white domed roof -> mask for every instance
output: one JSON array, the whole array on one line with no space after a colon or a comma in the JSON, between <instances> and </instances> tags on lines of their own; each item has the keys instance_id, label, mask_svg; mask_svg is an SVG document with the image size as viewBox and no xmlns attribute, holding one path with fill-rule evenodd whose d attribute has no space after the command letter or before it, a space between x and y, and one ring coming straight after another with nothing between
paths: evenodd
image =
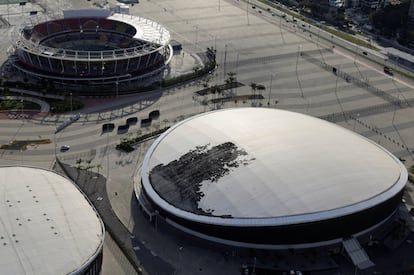
<instances>
[{"instance_id":1,"label":"white domed roof","mask_svg":"<svg viewBox=\"0 0 414 275\"><path fill-rule=\"evenodd\" d=\"M288 111L260 108L239 108L221 110L198 115L176 124L156 140L148 152L141 171L143 185L148 195L160 206L176 215L197 221L228 225L242 224L255 225L278 225L332 218L360 211L385 201L403 189L407 179L406 169L393 155L377 144L355 133L331 123L309 116Z\"/></svg>"},{"instance_id":2,"label":"white domed roof","mask_svg":"<svg viewBox=\"0 0 414 275\"><path fill-rule=\"evenodd\" d=\"M104 233L103 224L94 209L74 184L68 179L52 171L29 167L0 166L0 191L2 203L0 205L0 274L69 274L79 270L98 254L102 248Z\"/></svg>"}]
</instances>

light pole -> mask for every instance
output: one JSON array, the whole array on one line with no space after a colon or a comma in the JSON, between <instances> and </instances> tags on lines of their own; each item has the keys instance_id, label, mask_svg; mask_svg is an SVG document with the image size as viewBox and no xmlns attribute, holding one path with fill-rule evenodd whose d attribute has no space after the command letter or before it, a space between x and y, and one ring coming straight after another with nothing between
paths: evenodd
<instances>
[{"instance_id":1,"label":"light pole","mask_svg":"<svg viewBox=\"0 0 414 275\"><path fill-rule=\"evenodd\" d=\"M226 72L226 65L227 51L227 44L225 44L224 59L223 73L223 77L225 76Z\"/></svg>"},{"instance_id":2,"label":"light pole","mask_svg":"<svg viewBox=\"0 0 414 275\"><path fill-rule=\"evenodd\" d=\"M23 113L23 107L24 103L23 96L21 96L21 101L20 99L21 107L21 116L22 122L24 122Z\"/></svg>"},{"instance_id":3,"label":"light pole","mask_svg":"<svg viewBox=\"0 0 414 275\"><path fill-rule=\"evenodd\" d=\"M72 93L70 93L70 108L71 114L73 110L72 97Z\"/></svg>"},{"instance_id":4,"label":"light pole","mask_svg":"<svg viewBox=\"0 0 414 275\"><path fill-rule=\"evenodd\" d=\"M273 75L271 74L270 82L269 91L268 106L270 106L270 102L271 96L272 85Z\"/></svg>"},{"instance_id":5,"label":"light pole","mask_svg":"<svg viewBox=\"0 0 414 275\"><path fill-rule=\"evenodd\" d=\"M253 266L252 275L253 275L257 274L255 273L256 263L256 257L254 257L254 265Z\"/></svg>"},{"instance_id":6,"label":"light pole","mask_svg":"<svg viewBox=\"0 0 414 275\"><path fill-rule=\"evenodd\" d=\"M195 28L195 53L197 50L197 46L198 32L198 25L196 25Z\"/></svg>"},{"instance_id":7,"label":"light pole","mask_svg":"<svg viewBox=\"0 0 414 275\"><path fill-rule=\"evenodd\" d=\"M157 210L155 210L155 231L157 231L158 221L157 223L158 219L159 211Z\"/></svg>"},{"instance_id":8,"label":"light pole","mask_svg":"<svg viewBox=\"0 0 414 275\"><path fill-rule=\"evenodd\" d=\"M180 269L181 261L181 256L183 248L183 246L181 246L177 249L179 249L178 254L178 268L176 269L180 270L181 268Z\"/></svg>"},{"instance_id":9,"label":"light pole","mask_svg":"<svg viewBox=\"0 0 414 275\"><path fill-rule=\"evenodd\" d=\"M239 56L239 52L237 52L236 63L236 71L235 69L236 76L238 74L238 70Z\"/></svg>"},{"instance_id":10,"label":"light pole","mask_svg":"<svg viewBox=\"0 0 414 275\"><path fill-rule=\"evenodd\" d=\"M246 3L246 11L247 21L247 25L250 25L249 18L249 11L248 13L249 7L249 3L250 5L249 0L247 0Z\"/></svg>"},{"instance_id":11,"label":"light pole","mask_svg":"<svg viewBox=\"0 0 414 275\"><path fill-rule=\"evenodd\" d=\"M8 17L7 21L8 19L8 23L10 26L10 19L9 4L9 0L7 0L7 19Z\"/></svg>"},{"instance_id":12,"label":"light pole","mask_svg":"<svg viewBox=\"0 0 414 275\"><path fill-rule=\"evenodd\" d=\"M357 120L359 120L359 118L360 114L358 112L357 117L358 118L354 118L354 125L353 130L355 133L356 125Z\"/></svg>"},{"instance_id":13,"label":"light pole","mask_svg":"<svg viewBox=\"0 0 414 275\"><path fill-rule=\"evenodd\" d=\"M298 73L297 69L298 71L298 65L299 57L301 50L301 45L298 45L297 59L296 62L296 73Z\"/></svg>"},{"instance_id":14,"label":"light pole","mask_svg":"<svg viewBox=\"0 0 414 275\"><path fill-rule=\"evenodd\" d=\"M55 160L57 157L57 150L56 137L56 133L54 133L54 150Z\"/></svg>"}]
</instances>

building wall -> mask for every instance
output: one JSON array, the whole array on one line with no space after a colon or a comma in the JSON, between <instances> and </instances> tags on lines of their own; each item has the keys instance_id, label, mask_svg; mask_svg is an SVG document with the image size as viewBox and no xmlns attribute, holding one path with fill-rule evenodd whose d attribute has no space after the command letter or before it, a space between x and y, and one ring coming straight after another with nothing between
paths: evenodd
<instances>
[{"instance_id":1,"label":"building wall","mask_svg":"<svg viewBox=\"0 0 414 275\"><path fill-rule=\"evenodd\" d=\"M381 0L360 0L361 8L366 11L373 10L377 9L380 5Z\"/></svg>"},{"instance_id":2,"label":"building wall","mask_svg":"<svg viewBox=\"0 0 414 275\"><path fill-rule=\"evenodd\" d=\"M339 8L344 6L345 2L344 0L329 0L329 2L330 6Z\"/></svg>"},{"instance_id":3,"label":"building wall","mask_svg":"<svg viewBox=\"0 0 414 275\"><path fill-rule=\"evenodd\" d=\"M222 239L243 243L274 245L297 245L301 244L322 242L350 236L370 228L383 221L393 213L401 201L402 191L400 193L383 203L367 210L338 218L309 223L279 226L254 227L250 226L223 226L196 222L175 216L159 207L147 195L146 198L158 212L162 216L170 219L176 223L197 232L210 236ZM141 192L145 192L143 188Z\"/></svg>"}]
</instances>

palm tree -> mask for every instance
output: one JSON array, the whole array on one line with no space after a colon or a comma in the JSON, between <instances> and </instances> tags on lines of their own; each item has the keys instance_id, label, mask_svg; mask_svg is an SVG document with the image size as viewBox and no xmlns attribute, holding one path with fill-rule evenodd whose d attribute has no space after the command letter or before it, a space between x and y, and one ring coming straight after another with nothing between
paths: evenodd
<instances>
[{"instance_id":1,"label":"palm tree","mask_svg":"<svg viewBox=\"0 0 414 275\"><path fill-rule=\"evenodd\" d=\"M231 92L233 95L233 86L234 84L237 80L236 73L231 71L227 73L228 77L226 80L226 84L230 85Z\"/></svg>"},{"instance_id":2,"label":"palm tree","mask_svg":"<svg viewBox=\"0 0 414 275\"><path fill-rule=\"evenodd\" d=\"M261 98L262 96L262 92L267 89L266 88L264 85L260 84L258 84L256 87L256 88L260 93Z\"/></svg>"},{"instance_id":3,"label":"palm tree","mask_svg":"<svg viewBox=\"0 0 414 275\"><path fill-rule=\"evenodd\" d=\"M89 159L85 161L87 165L86 168L88 171L92 166L91 165L92 159Z\"/></svg>"},{"instance_id":4,"label":"palm tree","mask_svg":"<svg viewBox=\"0 0 414 275\"><path fill-rule=\"evenodd\" d=\"M251 82L249 86L251 87L252 94L253 104L255 101L255 93L257 88L257 84L253 82Z\"/></svg>"},{"instance_id":5,"label":"palm tree","mask_svg":"<svg viewBox=\"0 0 414 275\"><path fill-rule=\"evenodd\" d=\"M102 166L100 163L96 165L98 177L99 177L99 172L102 167Z\"/></svg>"},{"instance_id":6,"label":"palm tree","mask_svg":"<svg viewBox=\"0 0 414 275\"><path fill-rule=\"evenodd\" d=\"M80 169L81 168L81 164L83 160L81 158L77 160L76 161L76 165L77 169Z\"/></svg>"},{"instance_id":7,"label":"palm tree","mask_svg":"<svg viewBox=\"0 0 414 275\"><path fill-rule=\"evenodd\" d=\"M222 95L223 90L222 89L220 86L216 85L214 87L214 94L217 94L216 107L216 109L219 103L219 99Z\"/></svg>"},{"instance_id":8,"label":"palm tree","mask_svg":"<svg viewBox=\"0 0 414 275\"><path fill-rule=\"evenodd\" d=\"M262 93L266 88L264 85L260 84L258 84L257 87L256 87L260 94L260 99L262 99L263 98Z\"/></svg>"}]
</instances>

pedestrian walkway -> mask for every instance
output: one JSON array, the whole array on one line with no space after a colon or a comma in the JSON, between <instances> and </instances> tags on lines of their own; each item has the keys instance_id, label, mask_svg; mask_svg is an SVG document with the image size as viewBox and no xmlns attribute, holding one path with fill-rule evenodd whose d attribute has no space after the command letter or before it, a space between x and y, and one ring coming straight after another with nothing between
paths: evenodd
<instances>
[{"instance_id":1,"label":"pedestrian walkway","mask_svg":"<svg viewBox=\"0 0 414 275\"><path fill-rule=\"evenodd\" d=\"M127 228L120 221L113 210L106 191L106 178L99 174L86 170L79 169L72 167L57 160L55 168L56 171L63 173L77 184L77 185L85 194L97 210L104 223L106 231L108 231L121 249L138 274L146 274L140 261L136 256L132 247L131 235Z\"/></svg>"}]
</instances>

